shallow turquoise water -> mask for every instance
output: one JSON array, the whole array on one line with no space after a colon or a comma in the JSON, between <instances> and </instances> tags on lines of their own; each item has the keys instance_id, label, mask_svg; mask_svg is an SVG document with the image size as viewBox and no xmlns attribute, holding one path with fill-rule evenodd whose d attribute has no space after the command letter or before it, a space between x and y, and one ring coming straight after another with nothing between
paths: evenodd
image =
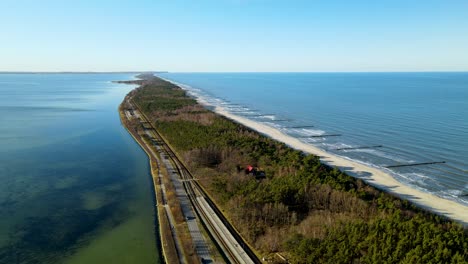
<instances>
[{"instance_id":1,"label":"shallow turquoise water","mask_svg":"<svg viewBox=\"0 0 468 264\"><path fill-rule=\"evenodd\" d=\"M113 83L109 81L132 79L130 74L0 74L0 216L0 263L159 263L160 255L155 235L154 199L147 157L121 125L117 110L118 106L132 86Z\"/></svg>"},{"instance_id":2,"label":"shallow turquoise water","mask_svg":"<svg viewBox=\"0 0 468 264\"><path fill-rule=\"evenodd\" d=\"M416 188L468 205L468 176L468 73L429 73L173 73L161 74L161 77L180 83L194 95L203 97L213 105L222 105L232 112L275 127L306 142L331 152L387 171L398 180ZM384 166L429 161L447 161L443 164L385 169ZM341 150L336 149L380 145L384 147L369 149ZM343 134L337 137L307 138L303 137L324 134ZM293 127L310 125L314 127L300 128Z\"/></svg>"}]
</instances>

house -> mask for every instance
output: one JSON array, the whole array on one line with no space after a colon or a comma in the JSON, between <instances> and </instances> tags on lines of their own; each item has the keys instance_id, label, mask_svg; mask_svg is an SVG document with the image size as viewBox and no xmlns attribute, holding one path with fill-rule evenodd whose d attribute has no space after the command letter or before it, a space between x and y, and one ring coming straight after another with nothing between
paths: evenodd
<instances>
[{"instance_id":1,"label":"house","mask_svg":"<svg viewBox=\"0 0 468 264\"><path fill-rule=\"evenodd\" d=\"M256 180L257 179L267 178L266 177L265 171L260 170L257 168L251 165L247 165L244 171L246 175L250 175L255 176Z\"/></svg>"}]
</instances>

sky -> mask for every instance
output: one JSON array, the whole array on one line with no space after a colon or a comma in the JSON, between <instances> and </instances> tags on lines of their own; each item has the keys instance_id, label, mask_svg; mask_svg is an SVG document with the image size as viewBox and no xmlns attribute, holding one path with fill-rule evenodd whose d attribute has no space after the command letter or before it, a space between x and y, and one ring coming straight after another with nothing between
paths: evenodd
<instances>
[{"instance_id":1,"label":"sky","mask_svg":"<svg viewBox=\"0 0 468 264\"><path fill-rule=\"evenodd\" d=\"M333 71L468 71L468 0L446 0L380 0L341 0L278 1L272 0L198 0L194 1L164 0L135 0L129 1L111 0L0 0L0 71L154 71L159 70L177 72L300 72Z\"/></svg>"}]
</instances>

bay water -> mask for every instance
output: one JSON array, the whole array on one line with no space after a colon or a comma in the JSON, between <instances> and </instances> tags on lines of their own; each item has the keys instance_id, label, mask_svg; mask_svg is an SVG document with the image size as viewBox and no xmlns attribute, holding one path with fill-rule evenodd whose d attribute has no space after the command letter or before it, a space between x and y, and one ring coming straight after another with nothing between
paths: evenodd
<instances>
[{"instance_id":1,"label":"bay water","mask_svg":"<svg viewBox=\"0 0 468 264\"><path fill-rule=\"evenodd\" d=\"M133 74L0 74L0 263L160 263L160 254L157 240L153 192L147 157L119 122L118 106L124 97L134 86L112 83L111 81L132 79Z\"/></svg>"}]
</instances>

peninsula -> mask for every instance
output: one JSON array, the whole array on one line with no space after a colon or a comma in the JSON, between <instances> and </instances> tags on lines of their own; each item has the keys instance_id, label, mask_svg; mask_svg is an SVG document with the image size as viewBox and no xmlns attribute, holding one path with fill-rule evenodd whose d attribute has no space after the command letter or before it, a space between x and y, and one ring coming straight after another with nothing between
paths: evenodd
<instances>
[{"instance_id":1,"label":"peninsula","mask_svg":"<svg viewBox=\"0 0 468 264\"><path fill-rule=\"evenodd\" d=\"M414 263L431 261L449 263L462 263L468 259L468 235L463 226L445 217L427 210L429 204L416 204L406 199L399 199L383 187L391 182L382 183L376 180L372 185L352 176L368 169L354 164L354 170L339 171L346 163L314 148L300 143L270 128L233 115L221 109L215 109L220 115L208 109L191 97L177 85L151 75L142 75L136 82L141 86L129 94L120 109L132 108L124 103L132 102L149 124L124 122L129 131L141 131L133 134L138 142L143 142L145 129L154 128L158 135L169 145L180 164L193 177L190 182L197 182L200 191L228 224L233 226L233 234L238 233L245 246L252 249L258 258L267 261L301 263L344 263L363 262L370 263L380 260L393 262ZM162 240L167 227L160 225ZM146 141L155 140L150 136L146 136Z\"/></svg>"}]
</instances>

